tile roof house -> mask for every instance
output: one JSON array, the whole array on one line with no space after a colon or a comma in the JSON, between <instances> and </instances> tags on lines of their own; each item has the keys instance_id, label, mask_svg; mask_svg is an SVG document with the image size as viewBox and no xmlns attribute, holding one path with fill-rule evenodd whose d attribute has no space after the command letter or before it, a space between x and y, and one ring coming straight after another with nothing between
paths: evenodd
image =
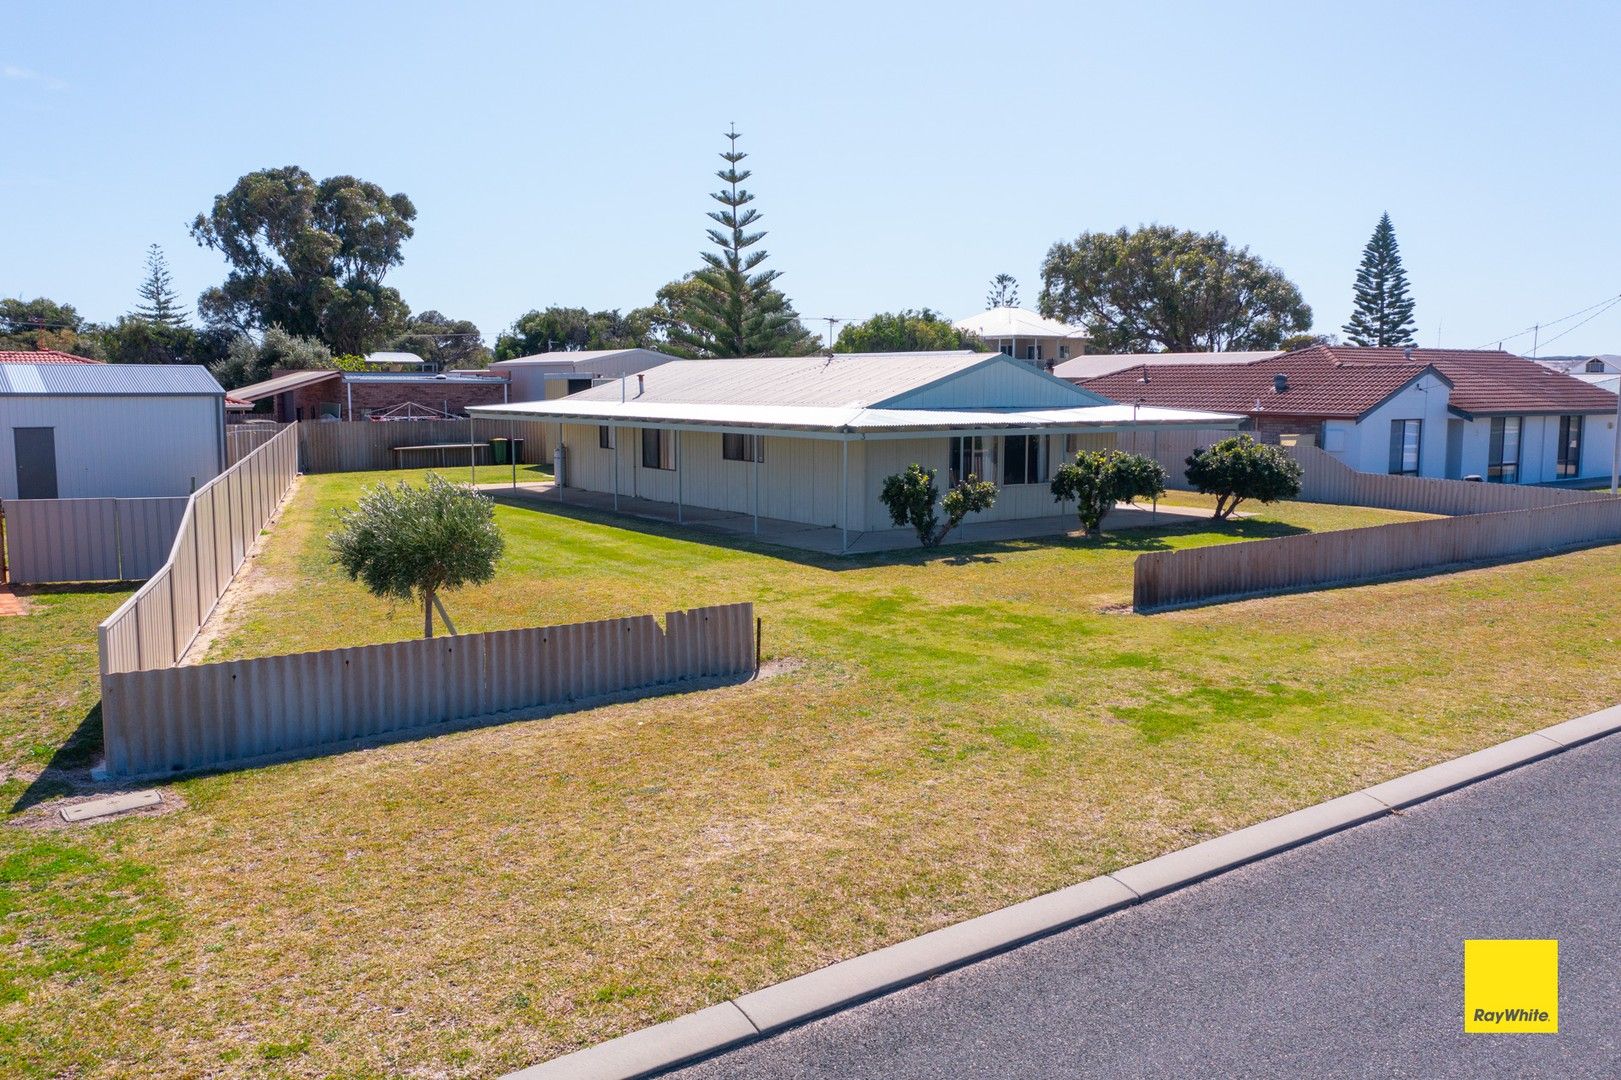
<instances>
[{"instance_id":1,"label":"tile roof house","mask_svg":"<svg viewBox=\"0 0 1621 1080\"><path fill-rule=\"evenodd\" d=\"M1056 511L1047 483L1079 435L1187 426L1237 428L1240 417L1212 412L1124 406L1002 354L964 351L775 358L676 360L565 397L468 409L476 420L526 419L554 422L564 454L563 484L571 488L840 529L844 536L892 527L878 496L884 478L916 463L937 469L942 491L970 473L997 482L1003 490L994 508L975 520L1012 520L1052 516Z\"/></svg>"},{"instance_id":2,"label":"tile roof house","mask_svg":"<svg viewBox=\"0 0 1621 1080\"><path fill-rule=\"evenodd\" d=\"M1582 381L1503 351L1315 346L1241 364L1147 364L1080 381L1081 385L1115 399L1165 407L1195 407L1244 413L1248 428L1266 436L1300 434L1314 438L1324 450L1360 470L1456 478L1476 476L1495 482L1537 483L1607 476L1615 434L1615 396Z\"/></svg>"},{"instance_id":3,"label":"tile roof house","mask_svg":"<svg viewBox=\"0 0 1621 1080\"><path fill-rule=\"evenodd\" d=\"M35 351L0 351L0 363L39 364L70 364L91 365L102 364L102 361L86 358L55 350L39 350Z\"/></svg>"}]
</instances>

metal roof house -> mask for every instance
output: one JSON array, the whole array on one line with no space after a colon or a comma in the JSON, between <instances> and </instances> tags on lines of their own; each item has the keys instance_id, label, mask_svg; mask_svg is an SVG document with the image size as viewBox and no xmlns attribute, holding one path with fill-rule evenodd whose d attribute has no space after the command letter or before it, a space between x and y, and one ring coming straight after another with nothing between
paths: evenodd
<instances>
[{"instance_id":1,"label":"metal roof house","mask_svg":"<svg viewBox=\"0 0 1621 1080\"><path fill-rule=\"evenodd\" d=\"M0 363L0 499L182 497L220 473L225 466L225 392L205 367L189 365L44 363Z\"/></svg>"},{"instance_id":2,"label":"metal roof house","mask_svg":"<svg viewBox=\"0 0 1621 1080\"><path fill-rule=\"evenodd\" d=\"M1056 467L1088 435L1172 427L1235 428L1240 417L1209 412L1120 405L1003 354L961 351L817 356L795 358L673 361L563 398L469 409L475 420L527 419L556 422L565 487L840 529L844 535L892 527L878 496L885 478L915 463L936 469L942 491L970 473L994 481L1003 489L995 507L979 521L1052 517L1058 510L1047 487Z\"/></svg>"},{"instance_id":3,"label":"metal roof house","mask_svg":"<svg viewBox=\"0 0 1621 1080\"><path fill-rule=\"evenodd\" d=\"M488 369L510 379L513 401L549 400L580 392L600 382L644 371L676 359L668 354L645 348L563 351L542 353L492 363Z\"/></svg>"},{"instance_id":4,"label":"metal roof house","mask_svg":"<svg viewBox=\"0 0 1621 1080\"><path fill-rule=\"evenodd\" d=\"M1082 354L1089 339L1086 329L1047 318L1029 310L1015 307L999 306L953 322L955 329L972 332L988 345L1010 356L1049 368L1056 363Z\"/></svg>"}]
</instances>

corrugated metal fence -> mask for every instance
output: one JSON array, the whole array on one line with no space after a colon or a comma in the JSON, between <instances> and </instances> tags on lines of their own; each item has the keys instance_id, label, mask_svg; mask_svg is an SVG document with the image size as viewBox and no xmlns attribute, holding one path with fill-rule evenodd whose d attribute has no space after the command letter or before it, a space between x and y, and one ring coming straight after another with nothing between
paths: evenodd
<instances>
[{"instance_id":1,"label":"corrugated metal fence","mask_svg":"<svg viewBox=\"0 0 1621 1080\"><path fill-rule=\"evenodd\" d=\"M255 423L229 426L226 432L228 465L233 465L253 450L262 445L279 432L285 426L265 423Z\"/></svg>"},{"instance_id":2,"label":"corrugated metal fence","mask_svg":"<svg viewBox=\"0 0 1621 1080\"><path fill-rule=\"evenodd\" d=\"M3 508L9 579L18 584L143 580L156 571L166 560L187 504L186 497L134 499L68 499L5 501Z\"/></svg>"},{"instance_id":3,"label":"corrugated metal fence","mask_svg":"<svg viewBox=\"0 0 1621 1080\"><path fill-rule=\"evenodd\" d=\"M102 674L173 666L189 646L296 477L298 425L290 425L189 497L166 561L135 594L98 627Z\"/></svg>"},{"instance_id":4,"label":"corrugated metal fence","mask_svg":"<svg viewBox=\"0 0 1621 1080\"><path fill-rule=\"evenodd\" d=\"M472 720L656 686L685 678L738 675L751 671L755 658L753 604L744 603L669 613L662 631L652 616L458 636L104 676L102 682L107 767L111 775L125 777L223 766L266 755L304 752L441 723Z\"/></svg>"},{"instance_id":5,"label":"corrugated metal fence","mask_svg":"<svg viewBox=\"0 0 1621 1080\"><path fill-rule=\"evenodd\" d=\"M399 463L395 447L446 444L467 444L473 434L482 442L498 437L515 437L525 439L520 464L541 464L548 461L548 430L555 434L555 425L537 421L481 421L462 420L374 421L332 421L310 422L300 425L302 472L316 473L381 470L395 468ZM466 466L466 456L452 464ZM413 464L435 464L426 459Z\"/></svg>"},{"instance_id":6,"label":"corrugated metal fence","mask_svg":"<svg viewBox=\"0 0 1621 1080\"><path fill-rule=\"evenodd\" d=\"M1140 555L1135 562L1133 605L1140 612L1289 591L1356 583L1471 562L1513 559L1583 546L1621 541L1621 500L1607 497L1552 506L1443 518Z\"/></svg>"}]
</instances>

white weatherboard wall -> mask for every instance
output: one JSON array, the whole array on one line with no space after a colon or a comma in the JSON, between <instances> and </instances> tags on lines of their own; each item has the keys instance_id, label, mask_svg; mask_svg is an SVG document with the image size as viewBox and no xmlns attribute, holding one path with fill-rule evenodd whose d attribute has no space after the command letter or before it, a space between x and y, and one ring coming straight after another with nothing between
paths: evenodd
<instances>
[{"instance_id":1,"label":"white weatherboard wall","mask_svg":"<svg viewBox=\"0 0 1621 1080\"><path fill-rule=\"evenodd\" d=\"M219 399L205 396L0 396L0 499L17 498L14 427L54 428L58 498L116 498L183 497L215 477L223 469L223 421Z\"/></svg>"}]
</instances>

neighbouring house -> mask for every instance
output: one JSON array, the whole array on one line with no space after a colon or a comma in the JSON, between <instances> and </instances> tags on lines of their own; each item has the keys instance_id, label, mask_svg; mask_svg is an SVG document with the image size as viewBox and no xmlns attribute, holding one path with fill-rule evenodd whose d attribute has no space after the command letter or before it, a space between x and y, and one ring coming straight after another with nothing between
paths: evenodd
<instances>
[{"instance_id":1,"label":"neighbouring house","mask_svg":"<svg viewBox=\"0 0 1621 1080\"><path fill-rule=\"evenodd\" d=\"M58 364L101 365L103 361L78 356L55 350L37 350L33 351L0 351L0 364L16 363L21 364Z\"/></svg>"},{"instance_id":2,"label":"neighbouring house","mask_svg":"<svg viewBox=\"0 0 1621 1080\"><path fill-rule=\"evenodd\" d=\"M1596 355L1544 357L1536 358L1535 362L1550 369L1568 374L1611 375L1621 374L1621 354L1598 354Z\"/></svg>"},{"instance_id":3,"label":"neighbouring house","mask_svg":"<svg viewBox=\"0 0 1621 1080\"><path fill-rule=\"evenodd\" d=\"M601 383L631 376L676 359L668 354L645 348L549 352L495 362L490 365L490 370L510 378L513 401L532 401L551 400L588 389Z\"/></svg>"},{"instance_id":4,"label":"neighbouring house","mask_svg":"<svg viewBox=\"0 0 1621 1080\"><path fill-rule=\"evenodd\" d=\"M1084 353L1088 337L1085 329L1047 318L1027 309L1003 306L992 308L952 323L957 329L974 333L988 346L1006 355L1047 367Z\"/></svg>"},{"instance_id":5,"label":"neighbouring house","mask_svg":"<svg viewBox=\"0 0 1621 1080\"><path fill-rule=\"evenodd\" d=\"M269 380L231 390L233 420L269 416L280 422L332 420L365 420L376 416L465 417L468 406L501 403L510 399L508 380L500 374L457 372L433 374L412 372L348 372L331 369L280 371ZM269 403L266 412L256 412L265 401Z\"/></svg>"},{"instance_id":6,"label":"neighbouring house","mask_svg":"<svg viewBox=\"0 0 1621 1080\"><path fill-rule=\"evenodd\" d=\"M1053 373L1059 377L1077 383L1128 369L1149 366L1196 364L1242 364L1283 355L1283 350L1264 351L1192 352L1169 352L1122 354L1095 354L1076 357L1059 363L1053 368Z\"/></svg>"},{"instance_id":7,"label":"neighbouring house","mask_svg":"<svg viewBox=\"0 0 1621 1080\"><path fill-rule=\"evenodd\" d=\"M1198 407L1244 414L1245 428L1265 437L1296 435L1311 439L1324 450L1357 470L1460 479L1472 476L1499 483L1543 483L1608 477L1615 437L1615 397L1599 388L1504 351L1315 346L1244 363L1141 364L1079 382L1082 387L1118 400L1165 407Z\"/></svg>"},{"instance_id":8,"label":"neighbouring house","mask_svg":"<svg viewBox=\"0 0 1621 1080\"><path fill-rule=\"evenodd\" d=\"M32 362L0 361L0 499L183 497L221 472L225 466L225 392L205 367L194 365L110 365L73 359Z\"/></svg>"},{"instance_id":9,"label":"neighbouring house","mask_svg":"<svg viewBox=\"0 0 1621 1080\"><path fill-rule=\"evenodd\" d=\"M554 421L563 456L564 487L842 529L845 535L892 527L879 495L884 479L914 463L937 469L942 492L971 473L994 481L1003 489L994 509L974 520L1027 519L1057 514L1048 484L1056 468L1085 438L1135 428L1145 439L1164 427L1236 428L1241 418L1207 411L1122 406L1001 353L918 352L758 359L676 361L560 399L471 408L474 419Z\"/></svg>"}]
</instances>

